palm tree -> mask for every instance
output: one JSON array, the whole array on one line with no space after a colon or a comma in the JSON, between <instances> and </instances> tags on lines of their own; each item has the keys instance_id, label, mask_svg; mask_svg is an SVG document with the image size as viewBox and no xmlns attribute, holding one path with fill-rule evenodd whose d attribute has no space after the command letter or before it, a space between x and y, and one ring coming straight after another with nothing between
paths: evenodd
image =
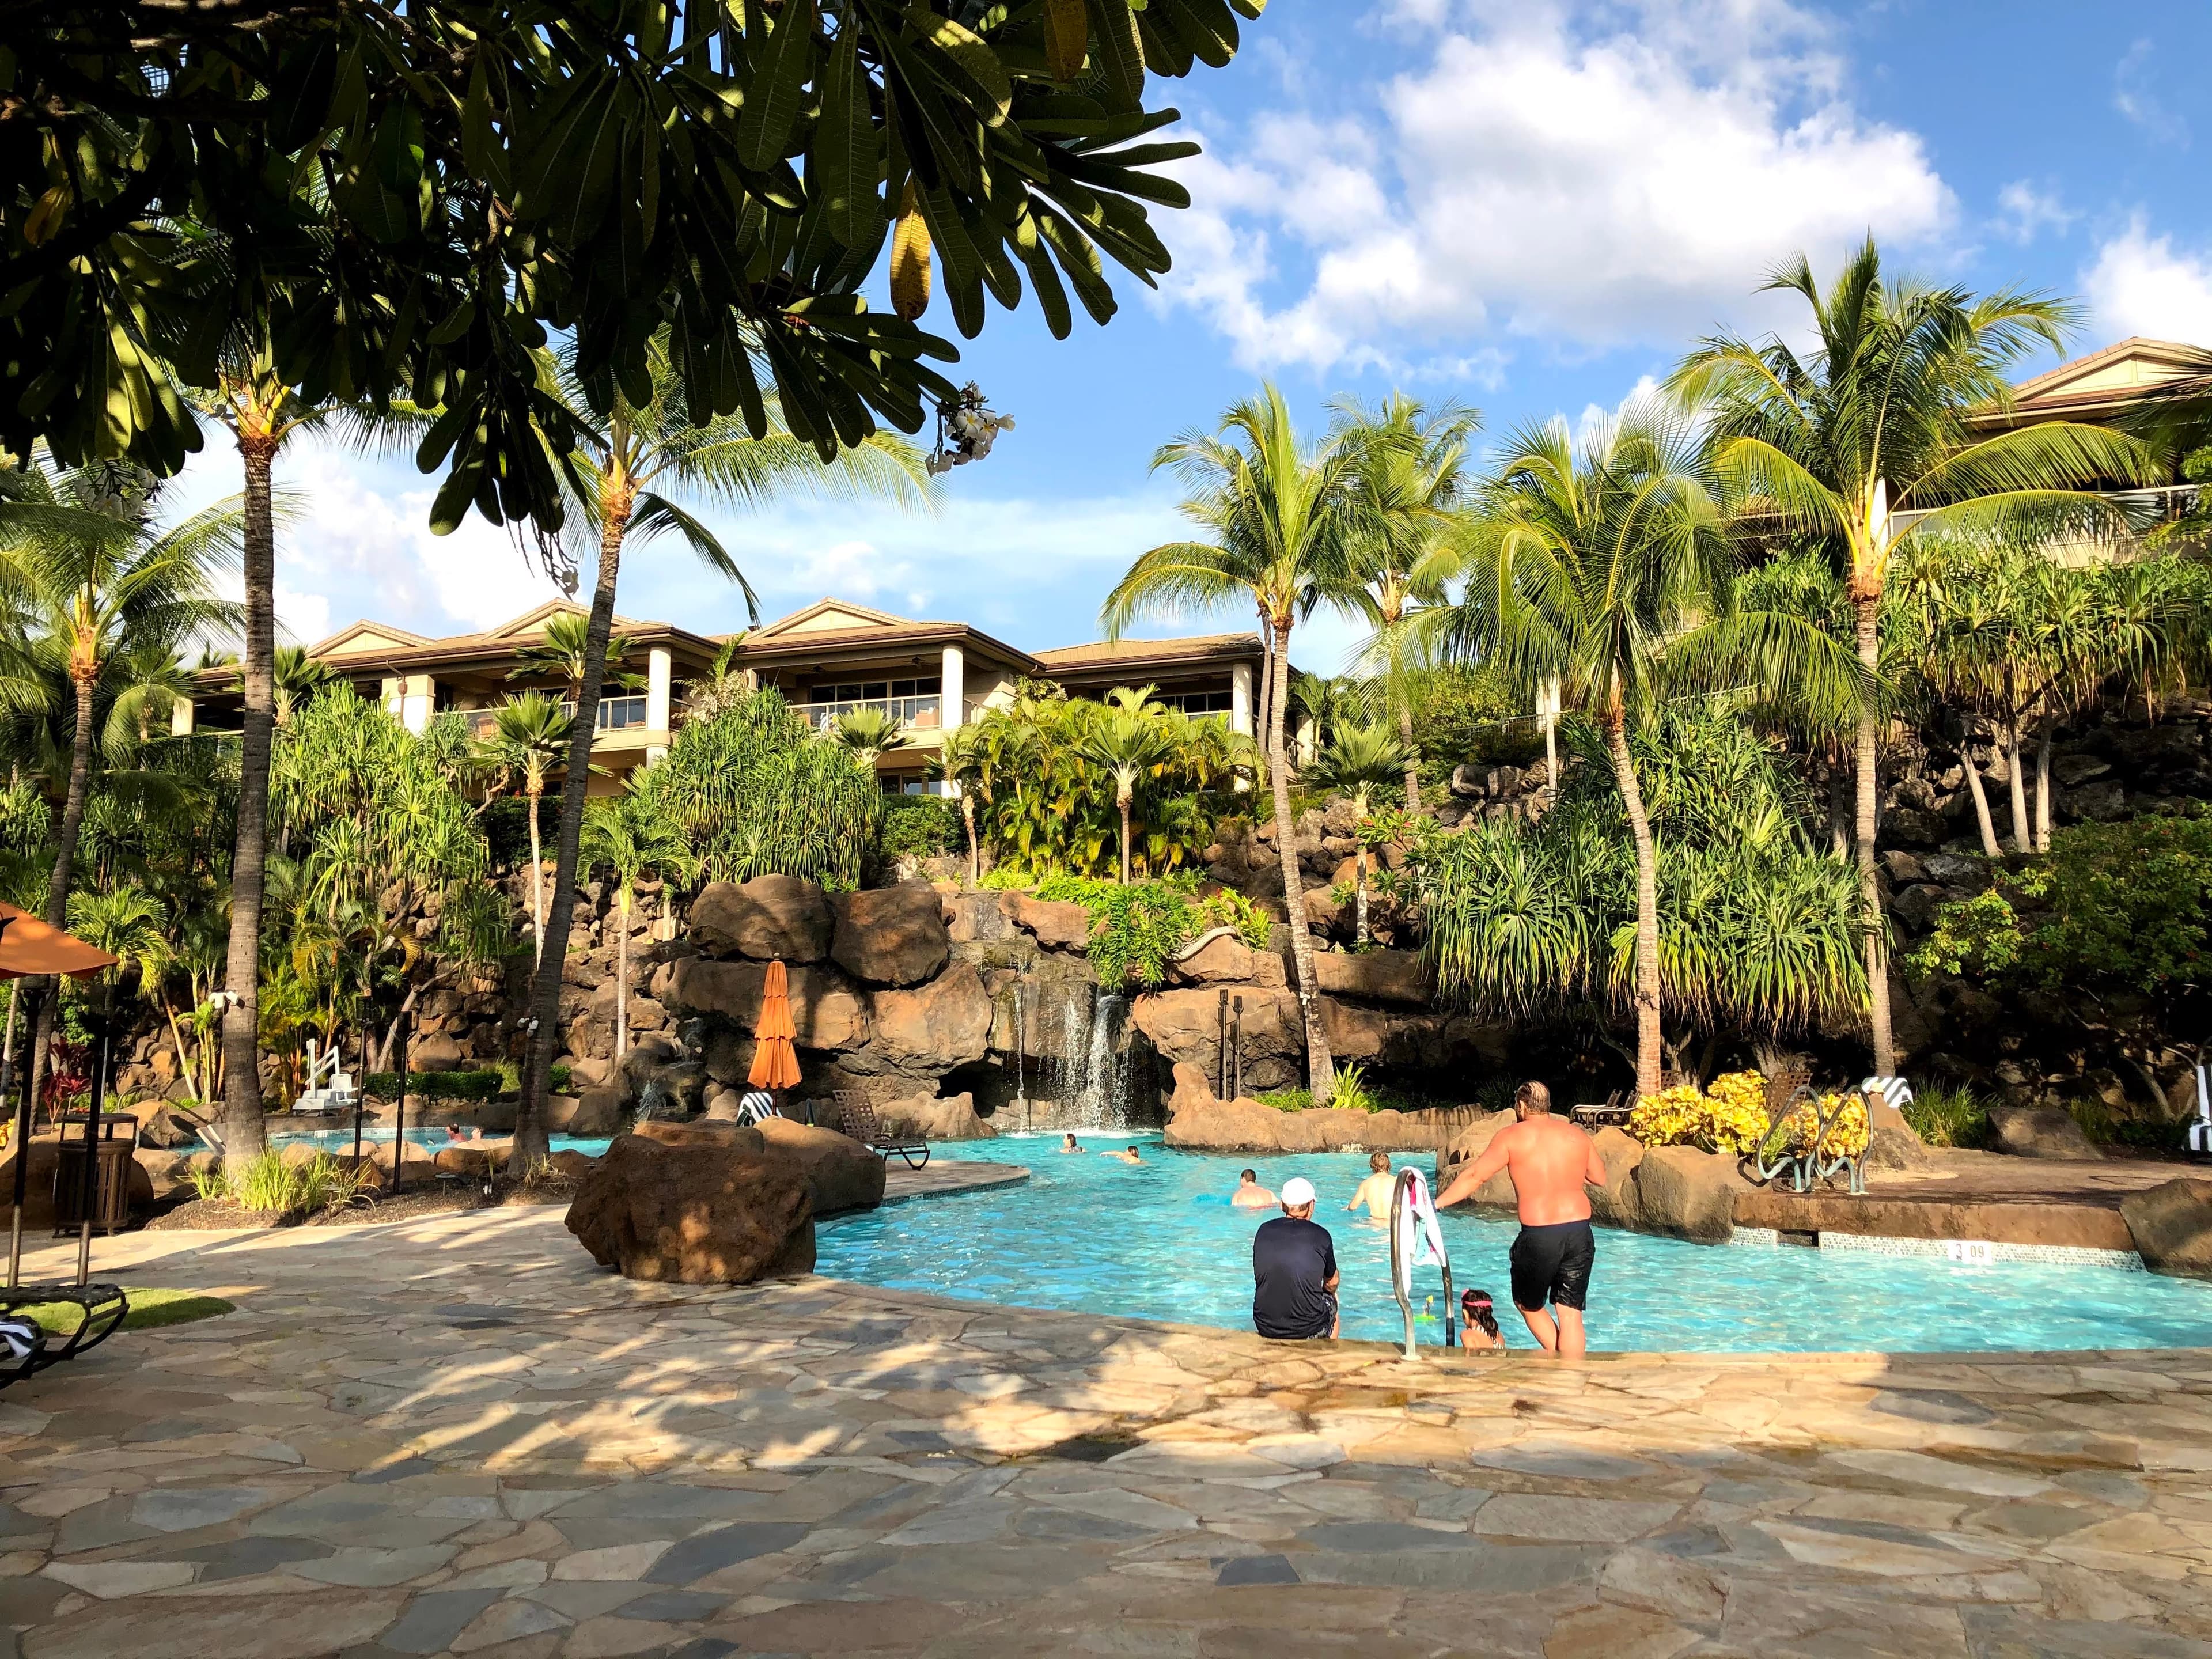
<instances>
[{"instance_id":1,"label":"palm tree","mask_svg":"<svg viewBox=\"0 0 2212 1659\"><path fill-rule=\"evenodd\" d=\"M1668 390L1709 423L1712 459L1744 522L1758 529L1797 531L1820 538L1847 577L1857 653L1869 677L1880 672L1880 615L1892 560L1913 540L1966 532L2031 543L2068 524L2103 528L2122 520L2118 509L2086 490L2112 480L2156 482L2150 451L2110 429L2059 421L1978 433L1967 417L2010 406L2007 372L2036 349L2060 347L2079 319L2075 306L2012 289L1985 296L1885 276L1871 236L1824 294L1802 254L1765 284L1803 297L1816 343L1804 357L1777 337L1758 345L1730 336L1708 338L1672 374ZM1875 860L1879 711L1871 702L1857 718L1856 838L1870 988L1874 1070L1886 1075L1896 1067Z\"/></svg>"},{"instance_id":2,"label":"palm tree","mask_svg":"<svg viewBox=\"0 0 2212 1659\"><path fill-rule=\"evenodd\" d=\"M989 787L991 753L984 726L969 723L945 732L934 766L939 776L957 791L966 836L971 885L981 883L980 854L976 825L976 794Z\"/></svg>"},{"instance_id":3,"label":"palm tree","mask_svg":"<svg viewBox=\"0 0 2212 1659\"><path fill-rule=\"evenodd\" d=\"M1298 720L1295 759L1315 752L1332 740L1338 731L1349 725L1365 723L1377 714L1377 684L1355 675L1322 676L1292 667L1288 673L1287 708Z\"/></svg>"},{"instance_id":4,"label":"palm tree","mask_svg":"<svg viewBox=\"0 0 2212 1659\"><path fill-rule=\"evenodd\" d=\"M619 796L588 803L580 845L584 869L609 868L617 884L617 994L614 1058L618 1066L627 1051L627 1014L629 994L629 953L635 882L648 872L657 871L664 881L689 882L696 877L701 863L680 829L653 798L645 782L650 775L634 773Z\"/></svg>"},{"instance_id":5,"label":"palm tree","mask_svg":"<svg viewBox=\"0 0 2212 1659\"><path fill-rule=\"evenodd\" d=\"M516 666L507 675L509 681L550 677L564 682L573 696L583 681L583 667L588 647L589 616L582 611L566 611L551 617L545 625L541 642L518 653ZM629 647L627 636L617 635L609 638L604 653L601 684L633 690L645 684L643 677L619 669Z\"/></svg>"},{"instance_id":6,"label":"palm tree","mask_svg":"<svg viewBox=\"0 0 2212 1659\"><path fill-rule=\"evenodd\" d=\"M830 732L834 740L847 748L872 769L882 756L909 746L903 720L879 705L859 705L836 718Z\"/></svg>"},{"instance_id":7,"label":"palm tree","mask_svg":"<svg viewBox=\"0 0 2212 1659\"><path fill-rule=\"evenodd\" d=\"M328 667L314 659L303 647L287 645L276 647L272 669L273 722L277 726L288 726L303 702L329 684L333 677Z\"/></svg>"},{"instance_id":8,"label":"palm tree","mask_svg":"<svg viewBox=\"0 0 2212 1659\"><path fill-rule=\"evenodd\" d=\"M871 495L918 505L933 499L920 453L901 438L880 431L825 464L812 445L792 436L772 405L757 407L753 425L736 416L696 421L665 329L648 348L648 385L640 387L586 382L573 339L543 357L543 387L562 404L578 435L577 451L566 460L572 526L593 542L597 570L579 678L568 773L580 782L588 768L622 559L630 543L672 533L688 544L711 570L737 585L756 623L757 604L738 565L715 535L675 498L685 494L735 512L757 507L789 493L811 493L841 500ZM534 1023L514 1150L526 1164L548 1155L544 1105L558 1030L557 1010L583 817L584 793L580 786L564 792L556 839L554 907L541 945L530 1006Z\"/></svg>"},{"instance_id":9,"label":"palm tree","mask_svg":"<svg viewBox=\"0 0 2212 1659\"><path fill-rule=\"evenodd\" d=\"M1426 612L1422 630L1428 647L1446 655L1493 662L1528 691L1555 681L1564 708L1588 716L1601 734L1629 825L1635 860L1634 967L1630 988L1637 1020L1637 1089L1644 1097L1662 1088L1662 1040L1656 858L1650 818L1631 743L1631 725L1652 718L1670 696L1739 684L1799 687L1808 700L1843 704L1860 690L1842 647L1799 617L1735 608L1735 562L1712 471L1700 459L1687 428L1634 407L1576 442L1563 419L1514 434L1480 507L1464 558L1466 585L1459 603Z\"/></svg>"},{"instance_id":10,"label":"palm tree","mask_svg":"<svg viewBox=\"0 0 2212 1659\"><path fill-rule=\"evenodd\" d=\"M1467 446L1482 423L1480 411L1449 404L1431 413L1419 403L1396 392L1374 410L1346 399L1337 404L1344 440L1361 458L1352 481L1358 507L1358 526L1350 547L1353 573L1362 585L1346 599L1346 608L1364 617L1373 629L1365 651L1398 723L1407 811L1419 811L1419 750L1413 726L1410 670L1401 645L1408 637L1403 626L1415 606L1440 602L1474 486Z\"/></svg>"},{"instance_id":11,"label":"palm tree","mask_svg":"<svg viewBox=\"0 0 2212 1659\"><path fill-rule=\"evenodd\" d=\"M1290 799L1281 679L1296 623L1356 585L1346 552L1353 528L1349 478L1357 459L1339 436L1311 447L1301 443L1280 392L1269 385L1258 395L1232 405L1212 434L1190 433L1161 447L1152 463L1182 476L1189 489L1181 510L1213 539L1166 544L1140 556L1102 607L1102 623L1111 639L1142 619L1248 602L1257 607L1273 665L1266 737L1276 832L1307 1042L1310 1088L1319 1099L1333 1087L1334 1066L1320 1012L1310 934L1303 915L1303 890Z\"/></svg>"},{"instance_id":12,"label":"palm tree","mask_svg":"<svg viewBox=\"0 0 2212 1659\"><path fill-rule=\"evenodd\" d=\"M684 711L687 720L709 720L739 703L755 691L752 672L735 666L749 630L740 630L726 640L713 659L707 676L689 684L684 701Z\"/></svg>"},{"instance_id":13,"label":"palm tree","mask_svg":"<svg viewBox=\"0 0 2212 1659\"><path fill-rule=\"evenodd\" d=\"M1340 726L1310 770L1312 782L1350 798L1356 817L1364 820L1370 817L1372 792L1402 774L1407 751L1403 739L1380 720L1367 724ZM1355 940L1363 945L1368 939L1367 841L1361 837L1356 851Z\"/></svg>"},{"instance_id":14,"label":"palm tree","mask_svg":"<svg viewBox=\"0 0 2212 1659\"><path fill-rule=\"evenodd\" d=\"M493 729L478 745L483 763L497 769L508 779L520 778L527 803L534 940L542 962L547 923L538 808L550 772L568 758L574 720L556 701L532 690L501 704L493 712ZM563 797L583 795L584 775L572 771Z\"/></svg>"},{"instance_id":15,"label":"palm tree","mask_svg":"<svg viewBox=\"0 0 2212 1659\"><path fill-rule=\"evenodd\" d=\"M162 531L152 520L157 485L133 467L100 465L78 470L35 464L11 474L0 512L0 604L9 614L10 633L31 643L0 665L0 704L21 708L47 700L39 670L69 684L72 711L66 778L42 917L55 927L64 924L92 778L96 705L122 663L137 663L150 654L166 659L189 638L234 627L236 609L215 597L215 569L237 556L245 527L234 503L221 502ZM34 1031L30 1082L34 1090L40 1080L55 1008L42 999Z\"/></svg>"},{"instance_id":16,"label":"palm tree","mask_svg":"<svg viewBox=\"0 0 2212 1659\"><path fill-rule=\"evenodd\" d=\"M1082 757L1105 769L1113 777L1120 824L1120 883L1126 886L1132 879L1131 820L1138 779L1167 761L1173 750L1173 737L1161 720L1162 706L1150 699L1154 688L1149 685L1138 691L1119 687L1089 715L1076 746Z\"/></svg>"}]
</instances>

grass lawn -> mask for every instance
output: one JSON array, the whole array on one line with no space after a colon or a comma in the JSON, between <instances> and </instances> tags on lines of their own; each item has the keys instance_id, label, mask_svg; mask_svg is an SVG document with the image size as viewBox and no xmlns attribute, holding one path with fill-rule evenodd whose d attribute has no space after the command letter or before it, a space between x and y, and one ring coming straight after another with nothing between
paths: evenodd
<instances>
[{"instance_id":1,"label":"grass lawn","mask_svg":"<svg viewBox=\"0 0 2212 1659\"><path fill-rule=\"evenodd\" d=\"M123 1329L147 1328L195 1322L234 1311L234 1304L222 1298L188 1290L162 1289L125 1289L130 1306L123 1324ZM83 1314L76 1304L58 1303L32 1306L16 1310L35 1321L50 1332L60 1336L75 1330Z\"/></svg>"}]
</instances>

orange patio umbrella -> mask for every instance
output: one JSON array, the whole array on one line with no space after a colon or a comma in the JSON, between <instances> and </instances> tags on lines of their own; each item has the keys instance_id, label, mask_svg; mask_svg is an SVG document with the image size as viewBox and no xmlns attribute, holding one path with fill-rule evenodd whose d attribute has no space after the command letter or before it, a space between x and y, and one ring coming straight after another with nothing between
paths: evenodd
<instances>
[{"instance_id":1,"label":"orange patio umbrella","mask_svg":"<svg viewBox=\"0 0 2212 1659\"><path fill-rule=\"evenodd\" d=\"M15 906L0 902L0 979L15 980L44 975L87 978L116 964L118 959ZM32 1103L26 1086L12 1136L14 1180L8 1286L15 1287L19 1279L22 1217L27 1192ZM16 1002L11 989L4 1046L0 1048L0 1099L3 1101L12 1079ZM87 1124L86 1152L88 1170L96 1170L94 1151L106 1058L103 1048ZM88 1187L81 1240L79 1283L85 1283L88 1272L92 1196Z\"/></svg>"},{"instance_id":2,"label":"orange patio umbrella","mask_svg":"<svg viewBox=\"0 0 2212 1659\"><path fill-rule=\"evenodd\" d=\"M799 1084L801 1075L793 1045L796 1033L790 1006L787 969L780 959L769 963L765 979L761 1013L754 1032L756 1049L747 1079L754 1087L772 1090L788 1089Z\"/></svg>"}]
</instances>

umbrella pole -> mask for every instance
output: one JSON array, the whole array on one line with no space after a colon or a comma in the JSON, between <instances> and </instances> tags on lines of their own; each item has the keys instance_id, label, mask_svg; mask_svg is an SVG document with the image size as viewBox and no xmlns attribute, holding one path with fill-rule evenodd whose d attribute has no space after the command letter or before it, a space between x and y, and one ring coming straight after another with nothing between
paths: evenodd
<instances>
[{"instance_id":1,"label":"umbrella pole","mask_svg":"<svg viewBox=\"0 0 2212 1659\"><path fill-rule=\"evenodd\" d=\"M109 1006L101 1018L95 1073L92 1080L85 1137L86 1170L80 1232L80 1248L77 1283L80 1288L88 1283L90 1248L94 1211L99 1197L98 1136L104 1097L111 1039L112 988L111 985L108 996ZM127 1172L118 1171L119 1178L127 1178Z\"/></svg>"},{"instance_id":2,"label":"umbrella pole","mask_svg":"<svg viewBox=\"0 0 2212 1659\"><path fill-rule=\"evenodd\" d=\"M392 1195L397 1197L400 1190L405 1137L404 1129L404 1103L408 1081L410 1032L408 1015L404 1008L399 1017L396 1033L398 1045L397 1066L394 1162Z\"/></svg>"},{"instance_id":3,"label":"umbrella pole","mask_svg":"<svg viewBox=\"0 0 2212 1659\"><path fill-rule=\"evenodd\" d=\"M31 1111L29 1086L26 1067L21 1107L17 1116L14 1137L15 1171L10 1233L10 1252L7 1288L14 1290L20 1283L23 1209L27 1196ZM14 1061L13 1047L21 981L11 986L5 1048L0 1049L0 1102L3 1102L13 1079Z\"/></svg>"},{"instance_id":4,"label":"umbrella pole","mask_svg":"<svg viewBox=\"0 0 2212 1659\"><path fill-rule=\"evenodd\" d=\"M356 1181L360 1180L362 1150L362 1133L366 1085L369 1068L368 1040L365 1029L359 1033L361 1046L361 1075L355 1089L356 1097L352 1173Z\"/></svg>"}]
</instances>

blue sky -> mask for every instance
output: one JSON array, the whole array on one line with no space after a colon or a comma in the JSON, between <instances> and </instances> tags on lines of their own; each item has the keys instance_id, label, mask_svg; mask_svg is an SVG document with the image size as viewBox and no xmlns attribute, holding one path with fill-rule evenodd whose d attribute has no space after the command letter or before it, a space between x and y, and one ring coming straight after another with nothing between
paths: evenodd
<instances>
[{"instance_id":1,"label":"blue sky","mask_svg":"<svg viewBox=\"0 0 2212 1659\"><path fill-rule=\"evenodd\" d=\"M1790 308L1752 292L1768 267L1802 248L1823 274L1870 228L1893 264L1981 289L2012 284L2079 297L2087 310L2078 351L2138 333L2212 343L2212 210L2201 187L2212 115L2191 92L2212 52L2212 8L2166 0L2090 7L2062 0L1883 0L1849 9L1778 0L1273 0L1231 69L1160 86L1207 154L1182 167L1194 207L1155 215L1176 263L1157 294L1123 276L1118 318L1054 343L1030 306L992 316L959 367L1019 422L988 461L952 473L939 514L802 506L717 524L774 616L831 592L908 616L962 618L1030 649L1096 637L1098 602L1133 555L1179 532L1173 489L1146 473L1155 446L1273 377L1316 429L1337 395L1376 399L1394 388L1479 406L1492 435L1526 422L1613 408L1711 327L1789 328ZM283 463L301 510L282 549L279 611L290 633L308 641L363 614L437 635L489 624L546 595L505 536L477 523L438 540L422 525L432 486L410 466L301 449ZM743 625L740 598L672 545L625 561L621 610L711 632ZM235 455L212 441L179 493L180 505L234 489ZM1329 669L1352 637L1341 625L1317 628L1300 660Z\"/></svg>"}]
</instances>

